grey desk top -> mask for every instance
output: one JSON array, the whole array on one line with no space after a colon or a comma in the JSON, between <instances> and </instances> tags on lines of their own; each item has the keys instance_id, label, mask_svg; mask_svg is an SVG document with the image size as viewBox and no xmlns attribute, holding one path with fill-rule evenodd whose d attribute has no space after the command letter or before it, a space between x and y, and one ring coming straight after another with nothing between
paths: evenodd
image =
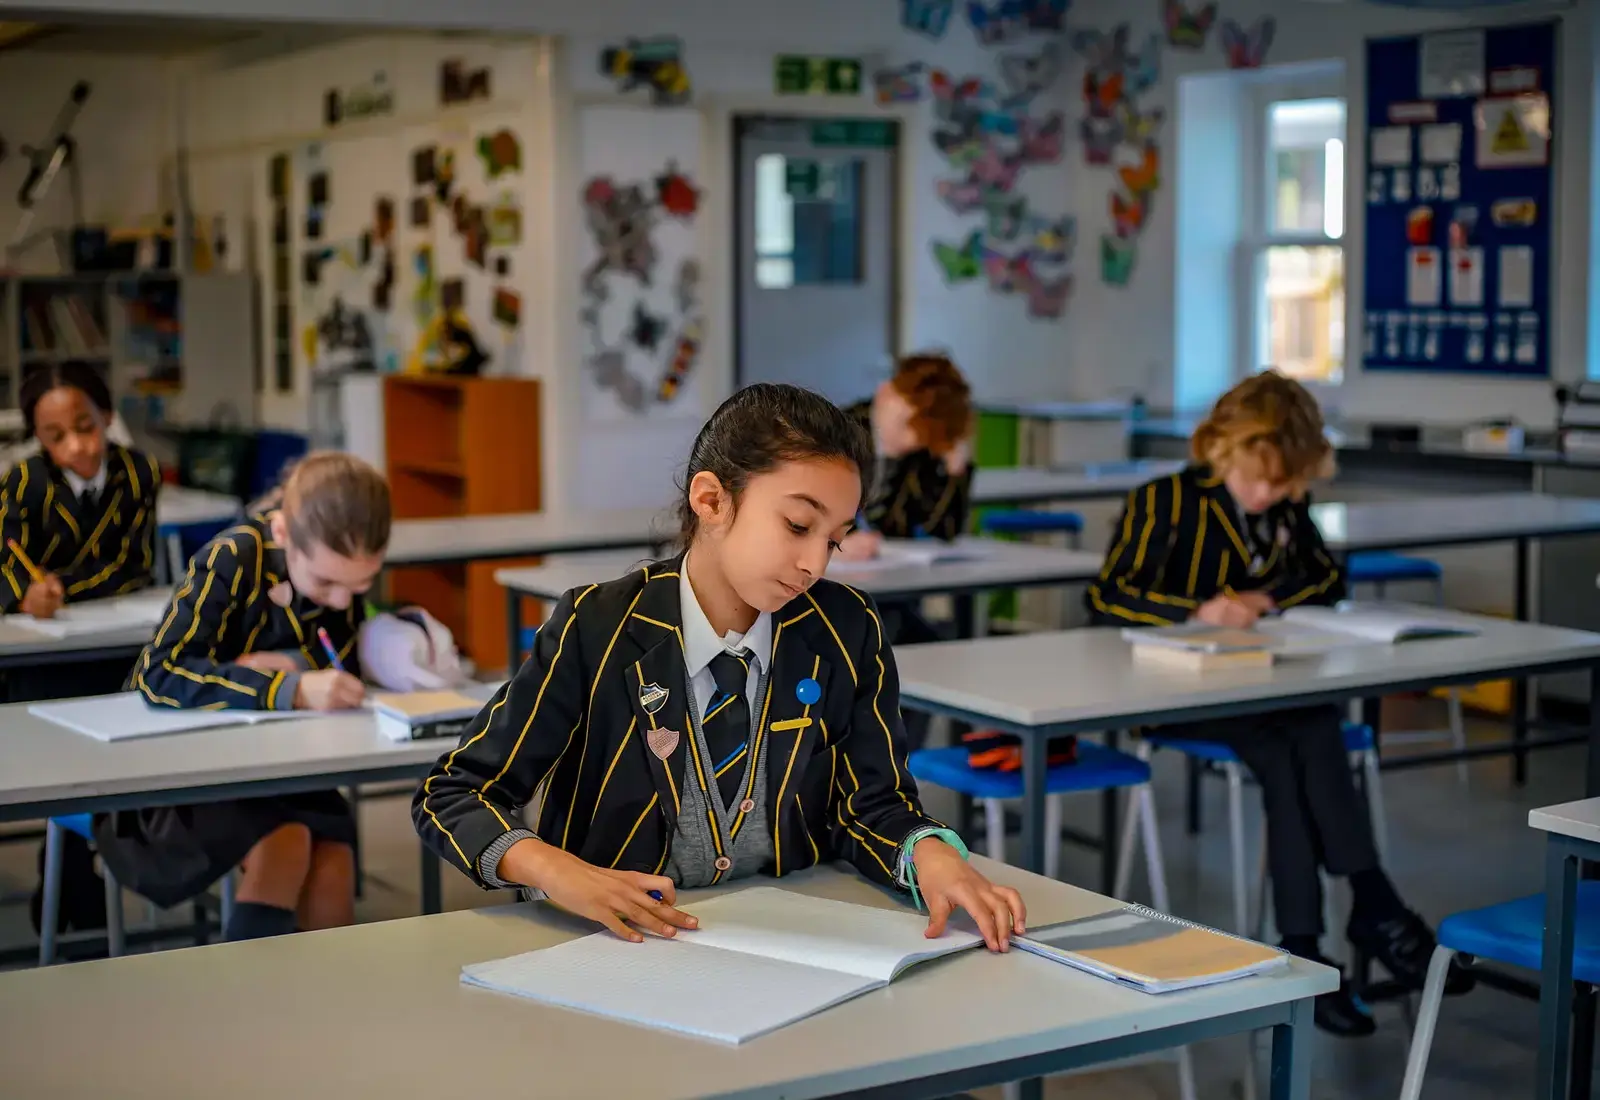
<instances>
[{"instance_id":1,"label":"grey desk top","mask_svg":"<svg viewBox=\"0 0 1600 1100\"><path fill-rule=\"evenodd\" d=\"M649 547L653 542L666 541L676 535L676 528L665 510L641 509L582 513L518 513L489 516L398 520L394 525L386 559L389 566L489 560L556 553Z\"/></svg>"},{"instance_id":2,"label":"grey desk top","mask_svg":"<svg viewBox=\"0 0 1600 1100\"><path fill-rule=\"evenodd\" d=\"M1081 582L1097 576L1103 562L1100 553L971 537L960 539L962 545L982 547L982 558L941 562L930 565L898 565L867 569L830 568L828 576L863 590L879 600L906 599L923 595ZM551 600L573 588L622 576L643 561L638 554L610 553L566 558L543 566L497 570L495 581L524 595Z\"/></svg>"},{"instance_id":3,"label":"grey desk top","mask_svg":"<svg viewBox=\"0 0 1600 1100\"><path fill-rule=\"evenodd\" d=\"M1072 725L1079 729L1126 728L1151 722L1204 716L1232 708L1248 711L1300 697L1310 702L1448 682L1466 682L1515 671L1600 661L1600 634L1455 613L1479 627L1480 635L1343 648L1319 657L1282 660L1269 667L1191 672L1136 662L1117 628L1095 628L900 647L895 650L904 704L920 701L1020 727ZM1429 616L1446 614L1430 607Z\"/></svg>"},{"instance_id":4,"label":"grey desk top","mask_svg":"<svg viewBox=\"0 0 1600 1100\"><path fill-rule=\"evenodd\" d=\"M1312 505L1313 517L1330 550L1347 551L1451 545L1600 532L1600 501L1521 493L1467 494L1360 503L1328 503Z\"/></svg>"},{"instance_id":5,"label":"grey desk top","mask_svg":"<svg viewBox=\"0 0 1600 1100\"><path fill-rule=\"evenodd\" d=\"M362 773L424 772L452 743L442 739L393 744L378 733L374 716L364 711L105 743L28 714L28 704L0 705L0 819L14 819L42 806L66 807L95 800L125 800L132 804L151 794L203 790L224 785L253 784Z\"/></svg>"},{"instance_id":6,"label":"grey desk top","mask_svg":"<svg viewBox=\"0 0 1600 1100\"><path fill-rule=\"evenodd\" d=\"M1529 825L1533 828L1600 844L1600 799L1591 798L1557 805L1534 809L1529 812Z\"/></svg>"},{"instance_id":7,"label":"grey desk top","mask_svg":"<svg viewBox=\"0 0 1600 1100\"><path fill-rule=\"evenodd\" d=\"M1174 994L1145 995L1021 952L993 956L978 950L913 968L888 987L734 1048L527 1002L459 984L460 966L557 944L589 928L547 906L517 905L392 921L327 931L0 974L0 1053L8 1096L170 1097L206 1094L248 1100L293 1096L302 1100L343 1100L351 1096L534 1096L572 1099L815 1098L1099 1042L1306 998L1335 988L1334 971L1299 959L1267 975ZM1023 891L1035 926L1105 911L1116 904L1109 899L977 858L988 874ZM900 903L848 871L821 868L759 883L881 907ZM84 1036L93 1036L93 1057L85 1056Z\"/></svg>"},{"instance_id":8,"label":"grey desk top","mask_svg":"<svg viewBox=\"0 0 1600 1100\"><path fill-rule=\"evenodd\" d=\"M164 485L159 490L157 502L157 520L159 525L174 525L226 521L242 515L243 506L239 500L227 495L186 487Z\"/></svg>"},{"instance_id":9,"label":"grey desk top","mask_svg":"<svg viewBox=\"0 0 1600 1100\"><path fill-rule=\"evenodd\" d=\"M1134 460L1058 469L1032 467L998 468L979 467L974 476L972 499L976 505L1010 504L1015 505L1122 497L1148 480L1170 474L1182 468L1183 462L1164 460Z\"/></svg>"},{"instance_id":10,"label":"grey desk top","mask_svg":"<svg viewBox=\"0 0 1600 1100\"><path fill-rule=\"evenodd\" d=\"M14 667L41 664L58 660L81 660L88 656L139 651L150 641L153 631L143 627L61 637L55 637L35 631L14 617L0 617L0 667Z\"/></svg>"}]
</instances>

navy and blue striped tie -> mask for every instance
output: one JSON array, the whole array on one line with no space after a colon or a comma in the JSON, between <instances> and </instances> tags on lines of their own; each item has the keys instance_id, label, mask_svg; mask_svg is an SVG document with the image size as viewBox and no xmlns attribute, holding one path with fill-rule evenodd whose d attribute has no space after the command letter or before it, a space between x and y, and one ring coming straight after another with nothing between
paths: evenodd
<instances>
[{"instance_id":1,"label":"navy and blue striped tie","mask_svg":"<svg viewBox=\"0 0 1600 1100\"><path fill-rule=\"evenodd\" d=\"M717 785L725 807L736 806L741 800L750 729L750 718L746 694L751 654L747 651L732 652L725 650L712 659L710 667L718 691L709 702L701 725L717 777Z\"/></svg>"}]
</instances>

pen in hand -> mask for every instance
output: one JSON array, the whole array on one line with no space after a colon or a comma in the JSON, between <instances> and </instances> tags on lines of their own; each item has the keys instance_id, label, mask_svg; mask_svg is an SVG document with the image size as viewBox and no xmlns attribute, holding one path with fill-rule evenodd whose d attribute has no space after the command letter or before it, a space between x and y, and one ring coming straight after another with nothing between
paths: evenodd
<instances>
[{"instance_id":1,"label":"pen in hand","mask_svg":"<svg viewBox=\"0 0 1600 1100\"><path fill-rule=\"evenodd\" d=\"M331 663L331 667L336 670L342 672L346 671L330 638L325 628L319 627L317 631L318 638Z\"/></svg>"}]
</instances>

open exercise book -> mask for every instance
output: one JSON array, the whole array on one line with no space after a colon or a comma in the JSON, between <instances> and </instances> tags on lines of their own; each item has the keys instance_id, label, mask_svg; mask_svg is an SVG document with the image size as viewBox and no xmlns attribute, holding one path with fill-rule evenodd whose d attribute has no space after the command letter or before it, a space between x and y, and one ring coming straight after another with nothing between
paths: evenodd
<instances>
[{"instance_id":1,"label":"open exercise book","mask_svg":"<svg viewBox=\"0 0 1600 1100\"><path fill-rule=\"evenodd\" d=\"M1278 615L1261 619L1253 629L1215 627L1196 621L1155 629L1127 628L1122 632L1137 657L1163 663L1200 668L1268 664L1275 658L1319 655L1353 645L1392 644L1416 639L1475 635L1478 629L1466 621L1399 604L1362 604L1346 601L1335 607L1294 607Z\"/></svg>"},{"instance_id":2,"label":"open exercise book","mask_svg":"<svg viewBox=\"0 0 1600 1100\"><path fill-rule=\"evenodd\" d=\"M1020 949L1149 993L1162 993L1216 983L1267 971L1287 963L1287 955L1283 951L1181 920L1142 906L1127 907L1037 930L1012 941Z\"/></svg>"},{"instance_id":3,"label":"open exercise book","mask_svg":"<svg viewBox=\"0 0 1600 1100\"><path fill-rule=\"evenodd\" d=\"M128 629L147 629L153 633L166 612L171 596L170 589L161 588L130 595L75 603L62 607L51 619L40 619L24 614L12 616L13 621L31 631L54 638L63 638L87 634L99 634Z\"/></svg>"},{"instance_id":4,"label":"open exercise book","mask_svg":"<svg viewBox=\"0 0 1600 1100\"><path fill-rule=\"evenodd\" d=\"M150 705L137 691L30 705L29 713L98 740L108 742L238 725L249 725L311 716L319 712L303 710L222 710L182 709Z\"/></svg>"},{"instance_id":5,"label":"open exercise book","mask_svg":"<svg viewBox=\"0 0 1600 1100\"><path fill-rule=\"evenodd\" d=\"M623 942L608 932L586 936L557 946L462 968L463 983L579 1011L729 1044L739 1044L886 985L910 965L981 945L981 936L951 928L937 940L925 939L926 916L804 896L773 887L756 887L682 907L700 919L699 931L679 931L675 939L648 938L641 944Z\"/></svg>"},{"instance_id":6,"label":"open exercise book","mask_svg":"<svg viewBox=\"0 0 1600 1100\"><path fill-rule=\"evenodd\" d=\"M985 555L983 547L966 540L947 542L937 539L893 539L883 541L876 556L865 560L849 560L835 555L828 564L828 573L838 575L878 571L906 567L925 567L940 563L981 560Z\"/></svg>"}]
</instances>

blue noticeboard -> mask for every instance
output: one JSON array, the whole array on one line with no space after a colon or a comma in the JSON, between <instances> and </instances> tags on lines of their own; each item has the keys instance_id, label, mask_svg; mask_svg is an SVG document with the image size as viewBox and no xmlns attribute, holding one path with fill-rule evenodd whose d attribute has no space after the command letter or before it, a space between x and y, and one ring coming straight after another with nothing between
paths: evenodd
<instances>
[{"instance_id":1,"label":"blue noticeboard","mask_svg":"<svg viewBox=\"0 0 1600 1100\"><path fill-rule=\"evenodd\" d=\"M1359 349L1364 371L1419 371L1548 377L1552 315L1556 23L1542 23L1367 42L1366 174L1359 199L1365 203L1364 292Z\"/></svg>"}]
</instances>

